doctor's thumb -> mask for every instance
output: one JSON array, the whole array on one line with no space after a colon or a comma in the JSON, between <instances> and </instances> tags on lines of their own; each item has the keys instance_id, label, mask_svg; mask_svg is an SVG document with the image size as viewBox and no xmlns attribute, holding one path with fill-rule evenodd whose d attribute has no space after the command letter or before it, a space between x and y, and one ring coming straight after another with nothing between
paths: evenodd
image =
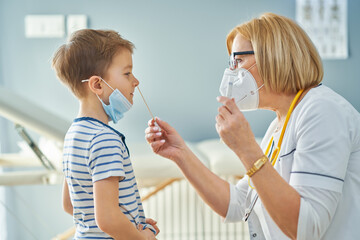
<instances>
[{"instance_id":1,"label":"doctor's thumb","mask_svg":"<svg viewBox=\"0 0 360 240\"><path fill-rule=\"evenodd\" d=\"M171 131L169 132L173 131L173 128L166 122L157 117L155 117L155 121L161 129L167 132Z\"/></svg>"}]
</instances>

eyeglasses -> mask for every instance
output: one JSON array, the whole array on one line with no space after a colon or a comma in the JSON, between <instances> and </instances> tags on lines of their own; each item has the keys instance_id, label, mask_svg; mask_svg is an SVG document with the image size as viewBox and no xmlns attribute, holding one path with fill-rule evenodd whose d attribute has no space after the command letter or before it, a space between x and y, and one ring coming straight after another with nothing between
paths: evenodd
<instances>
[{"instance_id":1,"label":"eyeglasses","mask_svg":"<svg viewBox=\"0 0 360 240\"><path fill-rule=\"evenodd\" d=\"M235 59L235 56L240 55L247 55L254 54L254 51L244 51L240 52L235 52L231 53L229 61L229 68L232 70L236 70L234 69L238 68L239 62L240 64L240 59Z\"/></svg>"}]
</instances>

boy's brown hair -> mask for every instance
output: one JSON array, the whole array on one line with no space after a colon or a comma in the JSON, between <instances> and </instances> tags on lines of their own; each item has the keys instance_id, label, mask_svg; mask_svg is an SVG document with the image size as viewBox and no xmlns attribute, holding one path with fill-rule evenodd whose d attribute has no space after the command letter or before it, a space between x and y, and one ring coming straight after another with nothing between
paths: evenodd
<instances>
[{"instance_id":1,"label":"boy's brown hair","mask_svg":"<svg viewBox=\"0 0 360 240\"><path fill-rule=\"evenodd\" d=\"M120 49L126 49L133 53L134 45L129 41L121 37L117 32L110 30L103 30L83 29L73 33L67 43L62 45L56 52L52 61L52 65L55 70L58 77L66 86L68 86L77 98L81 98L85 96L83 85L81 81L95 75L105 77L106 72L111 63L114 56Z\"/></svg>"}]
</instances>

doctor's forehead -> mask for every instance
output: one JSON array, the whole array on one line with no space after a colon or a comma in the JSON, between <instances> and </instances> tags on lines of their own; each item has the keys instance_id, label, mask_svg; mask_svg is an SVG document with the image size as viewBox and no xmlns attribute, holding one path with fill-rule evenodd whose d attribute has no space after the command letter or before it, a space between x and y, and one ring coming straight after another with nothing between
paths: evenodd
<instances>
[{"instance_id":1,"label":"doctor's forehead","mask_svg":"<svg viewBox=\"0 0 360 240\"><path fill-rule=\"evenodd\" d=\"M238 34L237 34L233 41L232 46L232 47L231 51L234 52L248 51L253 50L253 49L252 45L250 41L242 37L242 35Z\"/></svg>"}]
</instances>

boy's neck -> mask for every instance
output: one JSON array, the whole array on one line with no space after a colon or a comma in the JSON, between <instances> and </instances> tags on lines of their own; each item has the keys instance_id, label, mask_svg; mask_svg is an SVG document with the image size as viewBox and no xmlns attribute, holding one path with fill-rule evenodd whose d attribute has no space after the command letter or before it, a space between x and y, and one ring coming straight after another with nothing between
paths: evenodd
<instances>
[{"instance_id":1,"label":"boy's neck","mask_svg":"<svg viewBox=\"0 0 360 240\"><path fill-rule=\"evenodd\" d=\"M77 116L78 118L85 117L90 117L98 120L108 125L109 121L108 115L105 112L100 101L96 98L86 98L88 99L83 99L79 101L80 103L80 107L79 112Z\"/></svg>"}]
</instances>

